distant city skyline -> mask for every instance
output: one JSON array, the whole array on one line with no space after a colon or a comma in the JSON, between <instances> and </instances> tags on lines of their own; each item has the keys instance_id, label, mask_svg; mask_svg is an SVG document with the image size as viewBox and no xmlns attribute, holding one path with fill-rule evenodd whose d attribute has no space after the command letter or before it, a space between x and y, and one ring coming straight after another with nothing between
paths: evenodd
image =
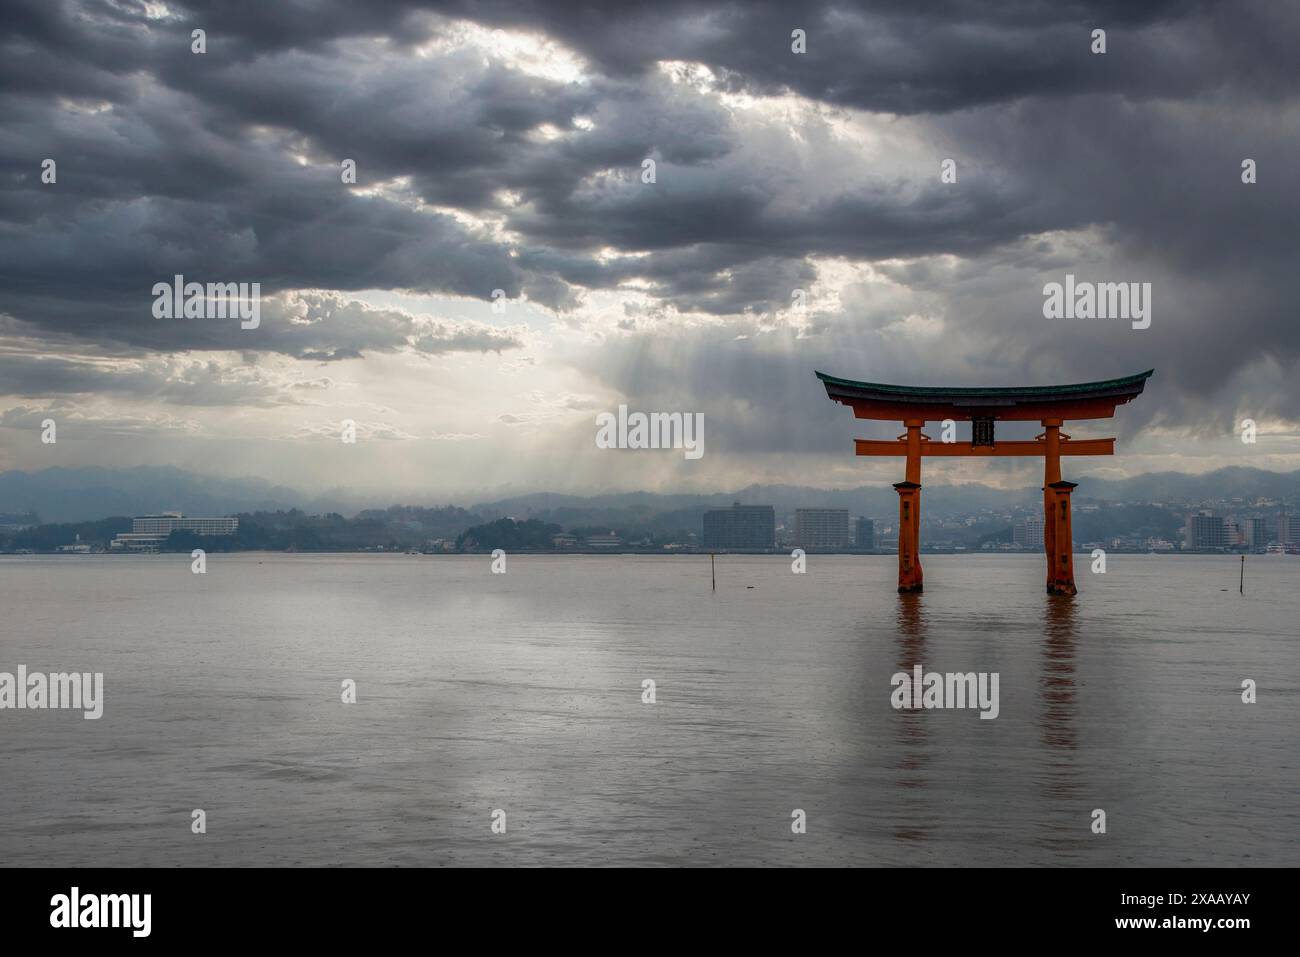
<instances>
[{"instance_id":1,"label":"distant city skyline","mask_svg":"<svg viewBox=\"0 0 1300 957\"><path fill-rule=\"evenodd\" d=\"M397 494L368 496L349 492L318 497L297 489L255 482L225 481L172 469L50 470L33 473L0 473L0 515L34 512L45 522L79 521L178 510L190 514L217 514L297 508L313 513L338 512L347 514L399 505L429 507L456 505L465 508L516 509L526 513L553 508L633 505L666 511L696 505L720 506L736 501L777 500L786 511L792 526L796 507L848 507L851 519L862 514L888 520L894 515L893 489L884 483L837 490L796 486L754 486L681 495L641 492L599 496L579 496L557 492L494 496L492 489L454 499L420 492L409 498ZM1097 481L1085 484L1077 509L1086 512L1098 503L1151 503L1164 508L1242 510L1253 506L1300 509L1300 473L1280 474L1254 470L1231 470L1201 477L1162 472L1119 482ZM1033 484L1006 491L971 483L953 484L927 483L929 507L923 519L975 513L982 508L1009 505L1037 508L1038 489Z\"/></svg>"},{"instance_id":2,"label":"distant city skyline","mask_svg":"<svg viewBox=\"0 0 1300 957\"><path fill-rule=\"evenodd\" d=\"M699 526L692 528L681 512L620 518L605 512L605 523L593 525L590 517L557 524L547 512L490 519L457 508L429 509L396 506L364 511L354 518L301 513L286 526L283 512L272 513L268 528L262 512L252 512L251 531L234 516L194 516L172 511L70 524L39 523L39 516L0 512L0 553L47 551L83 554L101 551L128 552L188 549L197 544L222 550L271 549L343 551L402 550L433 552L470 551L507 547L526 550L772 552L795 548L811 552L892 551L898 544L898 520L883 516L851 515L848 508L797 506L779 512L773 505L735 502L731 506L699 509ZM1110 532L1098 535L1095 520L1135 507L1119 502L1086 504L1079 509L1082 533L1073 537L1073 550L1224 552L1300 551L1300 508L1282 505L1231 506L1180 513L1176 508L1160 508L1164 532L1110 526ZM1030 506L928 519L920 545L923 552L1004 551L1041 552L1044 546L1044 521ZM313 532L305 539L276 537L287 527L317 528L323 520L330 534L323 540ZM428 538L422 515L439 516ZM363 537L346 530L355 525Z\"/></svg>"}]
</instances>

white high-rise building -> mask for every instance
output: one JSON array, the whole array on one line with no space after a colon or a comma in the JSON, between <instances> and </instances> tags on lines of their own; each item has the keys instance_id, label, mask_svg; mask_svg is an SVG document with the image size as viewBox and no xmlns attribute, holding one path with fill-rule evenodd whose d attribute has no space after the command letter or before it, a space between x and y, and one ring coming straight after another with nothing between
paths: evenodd
<instances>
[{"instance_id":1,"label":"white high-rise building","mask_svg":"<svg viewBox=\"0 0 1300 957\"><path fill-rule=\"evenodd\" d=\"M1300 542L1300 516L1283 514L1277 515L1277 539L1280 544L1287 544Z\"/></svg>"},{"instance_id":2,"label":"white high-rise building","mask_svg":"<svg viewBox=\"0 0 1300 957\"><path fill-rule=\"evenodd\" d=\"M1045 548L1044 535L1044 519L1039 516L1032 516L1026 519L1016 521L1013 526L1013 544L1024 548L1041 549Z\"/></svg>"},{"instance_id":3,"label":"white high-rise building","mask_svg":"<svg viewBox=\"0 0 1300 957\"><path fill-rule=\"evenodd\" d=\"M1245 518L1242 529L1244 537L1244 544L1252 549L1262 548L1269 543L1268 522L1263 518L1259 517Z\"/></svg>"},{"instance_id":4,"label":"white high-rise building","mask_svg":"<svg viewBox=\"0 0 1300 957\"><path fill-rule=\"evenodd\" d=\"M111 544L112 548L155 548L163 543L173 531L188 531L201 536L228 536L236 533L239 519L232 517L185 517L177 511L157 514L137 517L132 520L132 532L117 534Z\"/></svg>"},{"instance_id":5,"label":"white high-rise building","mask_svg":"<svg viewBox=\"0 0 1300 957\"><path fill-rule=\"evenodd\" d=\"M1225 517L1223 521L1223 539L1225 547L1234 547L1244 543L1244 532L1241 528L1236 519L1231 517Z\"/></svg>"},{"instance_id":6,"label":"white high-rise building","mask_svg":"<svg viewBox=\"0 0 1300 957\"><path fill-rule=\"evenodd\" d=\"M795 544L801 548L810 549L846 548L849 544L849 512L847 508L802 508L796 510Z\"/></svg>"}]
</instances>

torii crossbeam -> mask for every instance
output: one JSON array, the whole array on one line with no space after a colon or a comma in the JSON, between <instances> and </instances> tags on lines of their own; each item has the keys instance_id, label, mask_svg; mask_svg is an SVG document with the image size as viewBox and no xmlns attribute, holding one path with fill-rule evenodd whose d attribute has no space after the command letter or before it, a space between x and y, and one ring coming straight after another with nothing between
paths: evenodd
<instances>
[{"instance_id":1,"label":"torii crossbeam","mask_svg":"<svg viewBox=\"0 0 1300 957\"><path fill-rule=\"evenodd\" d=\"M905 481L894 484L900 499L898 592L921 592L924 583L919 554L919 517L920 469L922 456L1042 456L1044 460L1044 542L1047 559L1046 589L1049 594L1077 594L1074 580L1070 496L1077 483L1061 480L1060 457L1068 455L1113 455L1115 438L1074 440L1060 431L1064 421L1113 417L1116 407L1140 395L1153 370L1124 378L1071 385L1009 388L915 387L872 383L836 378L817 371L830 399L852 407L856 418L901 421L906 430L896 441L856 439L856 454L866 456L906 456ZM926 421L971 420L973 433L969 443L935 442L921 432ZM994 422L1000 420L1040 421L1045 431L1032 441L995 441Z\"/></svg>"}]
</instances>

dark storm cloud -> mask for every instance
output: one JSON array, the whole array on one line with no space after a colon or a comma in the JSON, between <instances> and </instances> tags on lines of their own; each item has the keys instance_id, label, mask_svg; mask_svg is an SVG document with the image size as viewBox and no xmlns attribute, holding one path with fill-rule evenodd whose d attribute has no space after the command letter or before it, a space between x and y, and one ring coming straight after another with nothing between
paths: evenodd
<instances>
[{"instance_id":1,"label":"dark storm cloud","mask_svg":"<svg viewBox=\"0 0 1300 957\"><path fill-rule=\"evenodd\" d=\"M663 60L698 61L727 72L735 88L770 92L788 88L807 97L878 112L902 113L941 112L1020 99L1115 91L1129 97L1166 96L1184 97L1215 88L1231 74L1246 79L1262 95L1291 95L1294 90L1294 37L1300 12L1285 4L1216 2L1212 0L1087 0L1013 0L997 3L980 0L878 0L868 3L739 2L704 4L689 0L594 7L532 0L516 2L469 1L435 6L494 25L532 27L563 40L612 76L636 74ZM1106 70L1098 70L1089 50L1089 33L1100 26L1114 34ZM807 53L791 56L791 31L797 27L808 33Z\"/></svg>"},{"instance_id":2,"label":"dark storm cloud","mask_svg":"<svg viewBox=\"0 0 1300 957\"><path fill-rule=\"evenodd\" d=\"M145 3L32 2L10 3L0 51L0 310L47 335L151 350L246 349L313 359L349 358L373 351L496 351L521 344L517 332L460 324L426 328L399 314L353 308L305 322L271 321L255 336L218 324L153 319L150 287L178 272L198 281L261 281L264 291L395 289L487 299L494 287L564 312L590 292L636 280L659 307L724 316L787 309L792 291L817 279L809 256L874 262L953 254L976 271L1020 260L1015 287L967 297L924 263L888 267L919 295L943 299L988 363L948 372L966 381L1068 346L1081 368L1159 364L1187 403L1265 355L1288 368L1300 353L1291 305L1300 199L1294 169L1297 7L1274 3L886 2L869 4L671 3L594 6L533 2L389 3L172 2L169 17L149 20ZM958 185L937 182L938 151L909 173L821 171L830 143L800 167L765 161L766 149L717 99L676 88L657 67L662 60L707 64L723 91L799 95L838 107L904 115L961 159ZM1072 268L1056 244L1032 237L1089 227L1135 269L1160 278L1157 324L1116 359L1115 340L1047 327L1039 315L1041 282ZM589 61L582 83L528 74L452 42L457 17L491 28L536 30ZM802 342L854 328L862 316L817 317ZM391 184L368 196L341 187L337 163L356 158L359 186ZM932 371L924 356L899 351L897 379ZM679 379L683 390L709 388L702 357ZM1260 184L1243 187L1238 166L1245 155L1260 161ZM39 184L39 159L59 159L58 186ZM191 28L208 30L208 54L189 53ZM1105 57L1088 52L1092 28L1109 31ZM1271 399L1279 409L1300 397L1285 379ZM654 186L638 182L643 158L659 163ZM808 53L791 54L790 31L807 30Z\"/></svg>"},{"instance_id":3,"label":"dark storm cloud","mask_svg":"<svg viewBox=\"0 0 1300 957\"><path fill-rule=\"evenodd\" d=\"M760 91L790 89L808 97L874 111L904 113L946 111L1028 97L1116 91L1127 96L1188 96L1217 86L1228 72L1247 77L1261 94L1289 95L1293 88L1293 47L1286 39L1296 27L1297 11L1286 4L1221 2L1213 0L1007 0L998 4L980 0L876 0L870 3L792 3L782 0L715 3L681 0L600 5L555 3L544 0L400 0L266 3L189 0L171 6L185 13L178 26L200 26L238 41L235 54L244 57L289 49L315 50L343 37L384 37L405 45L421 42L430 27L416 14L430 12L473 20L488 26L537 30L558 39L594 63L605 76L635 76L662 60L698 61L727 72L735 87ZM35 3L23 9L34 33L52 44L67 31L67 17ZM1116 32L1123 38L1110 51L1107 71L1094 70L1085 38L1097 26ZM807 31L808 52L796 60L789 51L793 28Z\"/></svg>"}]
</instances>

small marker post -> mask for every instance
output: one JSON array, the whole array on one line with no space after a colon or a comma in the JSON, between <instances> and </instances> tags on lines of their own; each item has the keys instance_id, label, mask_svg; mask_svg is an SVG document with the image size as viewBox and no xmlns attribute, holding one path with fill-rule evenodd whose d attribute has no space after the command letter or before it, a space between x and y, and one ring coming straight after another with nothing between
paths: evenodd
<instances>
[{"instance_id":1,"label":"small marker post","mask_svg":"<svg viewBox=\"0 0 1300 957\"><path fill-rule=\"evenodd\" d=\"M716 573L714 561L714 553L710 552L711 566L712 590L716 593Z\"/></svg>"},{"instance_id":2,"label":"small marker post","mask_svg":"<svg viewBox=\"0 0 1300 957\"><path fill-rule=\"evenodd\" d=\"M1239 586L1239 593L1244 595L1244 567L1246 558L1244 554L1241 557L1241 564Z\"/></svg>"}]
</instances>

